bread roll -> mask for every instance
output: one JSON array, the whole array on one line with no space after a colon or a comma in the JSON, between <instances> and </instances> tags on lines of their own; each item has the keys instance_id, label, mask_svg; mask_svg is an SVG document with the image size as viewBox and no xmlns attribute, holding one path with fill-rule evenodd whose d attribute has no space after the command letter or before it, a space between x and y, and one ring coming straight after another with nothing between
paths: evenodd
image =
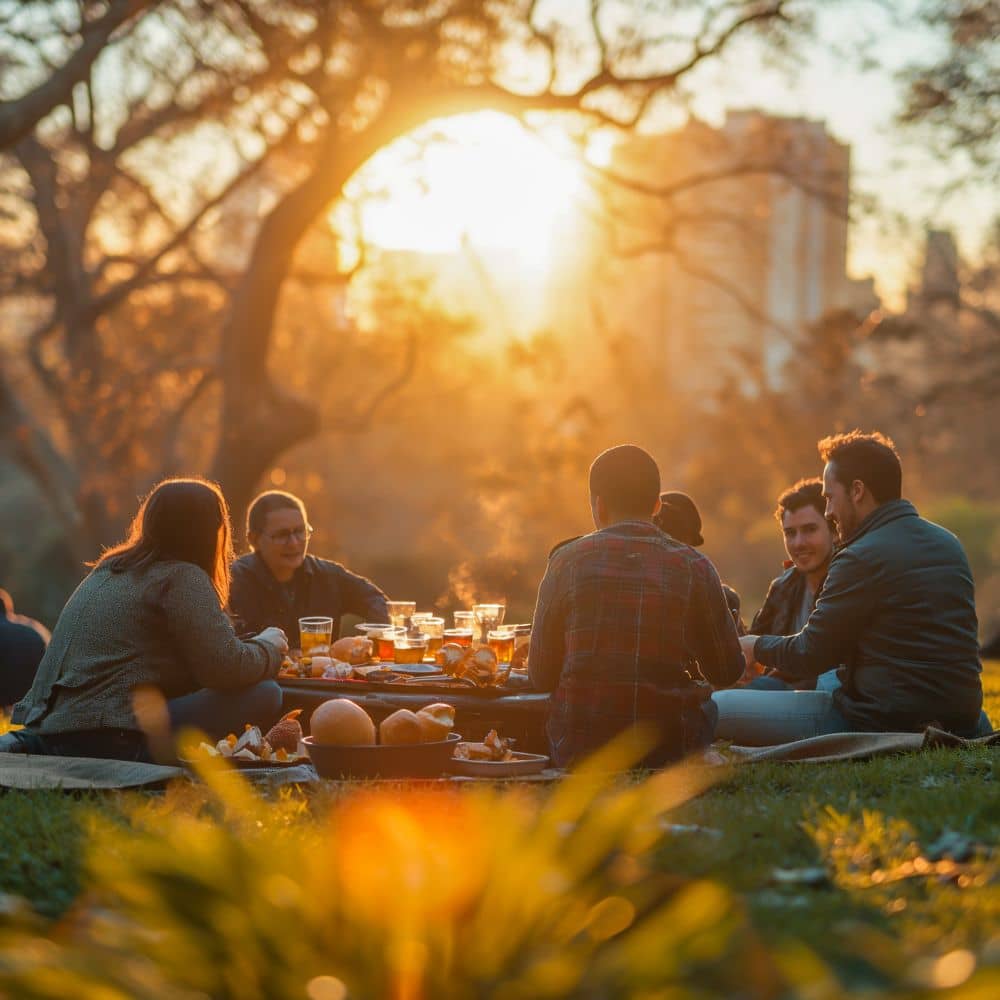
<instances>
[{"instance_id":1,"label":"bread roll","mask_svg":"<svg viewBox=\"0 0 1000 1000\"><path fill-rule=\"evenodd\" d=\"M331 656L335 659L341 660L351 664L359 664L367 662L372 658L373 644L369 639L359 636L349 636L337 640L331 647Z\"/></svg>"},{"instance_id":2,"label":"bread roll","mask_svg":"<svg viewBox=\"0 0 1000 1000\"><path fill-rule=\"evenodd\" d=\"M383 745L404 745L421 743L425 741L421 722L414 713L406 709L400 709L390 715L382 721L379 727L379 742Z\"/></svg>"},{"instance_id":3,"label":"bread roll","mask_svg":"<svg viewBox=\"0 0 1000 1000\"><path fill-rule=\"evenodd\" d=\"M323 745L354 746L375 744L375 727L373 721L364 709L347 699L334 699L323 703L314 710L310 722L310 732L315 743Z\"/></svg>"},{"instance_id":4,"label":"bread roll","mask_svg":"<svg viewBox=\"0 0 1000 1000\"><path fill-rule=\"evenodd\" d=\"M423 741L432 742L445 740L452 730L455 720L455 711L454 707L445 703L435 703L419 710L416 714L423 736Z\"/></svg>"}]
</instances>

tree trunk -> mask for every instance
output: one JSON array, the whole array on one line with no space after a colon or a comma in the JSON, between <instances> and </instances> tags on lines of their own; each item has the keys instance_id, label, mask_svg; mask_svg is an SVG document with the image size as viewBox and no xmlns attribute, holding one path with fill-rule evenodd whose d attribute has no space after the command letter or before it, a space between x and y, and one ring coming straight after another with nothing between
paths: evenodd
<instances>
[{"instance_id":1,"label":"tree trunk","mask_svg":"<svg viewBox=\"0 0 1000 1000\"><path fill-rule=\"evenodd\" d=\"M293 395L273 381L267 370L273 327L281 290L298 243L325 207L339 195L347 181L380 148L436 115L438 106L433 95L418 101L411 93L392 99L376 121L363 132L339 139L333 132L321 144L313 169L307 178L281 199L262 224L249 262L233 294L231 308L221 335L221 376L223 395L221 431L211 473L222 487L232 510L236 535L241 538L243 515L262 477L283 452L317 434L320 425L318 407Z\"/></svg>"}]
</instances>

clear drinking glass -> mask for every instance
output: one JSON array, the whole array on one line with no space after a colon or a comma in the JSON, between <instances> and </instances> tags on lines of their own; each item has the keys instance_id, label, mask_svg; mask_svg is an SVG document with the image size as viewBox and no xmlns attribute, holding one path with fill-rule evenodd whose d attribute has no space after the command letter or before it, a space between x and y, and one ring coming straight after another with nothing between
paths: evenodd
<instances>
[{"instance_id":1,"label":"clear drinking glass","mask_svg":"<svg viewBox=\"0 0 1000 1000\"><path fill-rule=\"evenodd\" d=\"M427 636L423 635L416 636L402 633L397 633L395 637L395 644L394 655L396 664L416 664L422 662L426 654L428 645Z\"/></svg>"},{"instance_id":2,"label":"clear drinking glass","mask_svg":"<svg viewBox=\"0 0 1000 1000\"><path fill-rule=\"evenodd\" d=\"M390 601L386 603L391 624L397 627L408 628L411 622L411 619L416 609L416 603L413 601Z\"/></svg>"},{"instance_id":3,"label":"clear drinking glass","mask_svg":"<svg viewBox=\"0 0 1000 1000\"><path fill-rule=\"evenodd\" d=\"M502 624L505 612L505 605L498 603L485 603L474 605L472 612L476 627L474 642L485 646L488 642L488 633L490 629L495 629Z\"/></svg>"},{"instance_id":4,"label":"clear drinking glass","mask_svg":"<svg viewBox=\"0 0 1000 1000\"><path fill-rule=\"evenodd\" d=\"M513 626L508 626L488 631L488 644L497 657L498 664L510 664L513 656L515 643L515 634Z\"/></svg>"},{"instance_id":5,"label":"clear drinking glass","mask_svg":"<svg viewBox=\"0 0 1000 1000\"><path fill-rule=\"evenodd\" d=\"M332 617L305 617L299 619L300 639L300 645L303 656L320 655L328 654L332 643L333 621Z\"/></svg>"},{"instance_id":6,"label":"clear drinking glass","mask_svg":"<svg viewBox=\"0 0 1000 1000\"><path fill-rule=\"evenodd\" d=\"M427 638L427 658L433 661L435 655L444 643L444 629L445 621L442 617L428 616L415 621L415 625Z\"/></svg>"}]
</instances>

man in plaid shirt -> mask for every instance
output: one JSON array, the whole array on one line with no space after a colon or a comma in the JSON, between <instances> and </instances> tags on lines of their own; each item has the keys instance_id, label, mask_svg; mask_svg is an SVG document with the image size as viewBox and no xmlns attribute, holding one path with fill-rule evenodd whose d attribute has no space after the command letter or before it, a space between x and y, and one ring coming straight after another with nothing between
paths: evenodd
<instances>
[{"instance_id":1,"label":"man in plaid shirt","mask_svg":"<svg viewBox=\"0 0 1000 1000\"><path fill-rule=\"evenodd\" d=\"M745 669L737 632L714 565L704 556L665 534L650 520L659 508L660 473L651 455L634 445L622 445L601 453L590 468L591 509L597 530L557 548L552 555L537 598L528 663L531 680L538 689L553 691L548 731L553 761L566 767L638 722L653 723L659 732L659 744L642 761L648 766L660 766L711 743L715 717L708 683L721 688L736 683Z\"/></svg>"}]
</instances>

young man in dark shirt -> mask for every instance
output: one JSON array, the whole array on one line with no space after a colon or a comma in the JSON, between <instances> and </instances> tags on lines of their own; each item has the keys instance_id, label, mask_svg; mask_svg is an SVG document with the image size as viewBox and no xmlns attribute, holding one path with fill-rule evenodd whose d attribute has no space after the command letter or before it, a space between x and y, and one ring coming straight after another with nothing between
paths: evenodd
<instances>
[{"instance_id":1,"label":"young man in dark shirt","mask_svg":"<svg viewBox=\"0 0 1000 1000\"><path fill-rule=\"evenodd\" d=\"M568 766L639 722L651 723L659 732L659 743L643 762L657 767L706 746L711 741L714 715L707 701L711 688L690 671L696 662L704 679L719 687L734 683L744 670L737 631L715 569L705 556L665 535L651 520L659 508L660 473L652 457L637 446L623 445L600 454L590 469L590 503L596 531L564 544L553 553L538 593L528 663L533 686L553 693L548 729L552 758L557 765Z\"/></svg>"},{"instance_id":2,"label":"young man in dark shirt","mask_svg":"<svg viewBox=\"0 0 1000 1000\"><path fill-rule=\"evenodd\" d=\"M901 497L902 468L892 441L881 434L856 431L822 440L818 448L824 461L823 488L827 516L836 521L840 544L831 561L814 609L802 629L790 636L750 634L741 640L747 661L772 666L791 678L816 677L838 662L841 685L832 691L720 691L714 698L719 709L719 735L737 742L764 745L841 732L914 732L932 723L965 738L989 732L989 722L981 712L982 690L973 577L962 546L952 533L920 517L912 504Z\"/></svg>"},{"instance_id":3,"label":"young man in dark shirt","mask_svg":"<svg viewBox=\"0 0 1000 1000\"><path fill-rule=\"evenodd\" d=\"M808 621L825 578L835 548L836 528L826 517L822 481L818 478L800 480L779 495L775 516L781 530L788 560L783 573L771 582L764 603L754 617L749 630L753 634L792 635L798 633ZM767 674L754 679L746 686L758 690L807 689L824 688L834 677L832 670L818 678L801 679L791 684L772 668Z\"/></svg>"},{"instance_id":4,"label":"young man in dark shirt","mask_svg":"<svg viewBox=\"0 0 1000 1000\"><path fill-rule=\"evenodd\" d=\"M336 636L340 617L346 613L357 614L366 622L389 622L385 594L371 581L348 570L339 563L306 554L313 528L309 527L303 502L292 494L280 491L261 493L252 503L247 514L247 539L253 551L233 562L229 607L240 631L258 632L271 625L282 628L293 646L297 645L299 617L332 616Z\"/></svg>"}]
</instances>

